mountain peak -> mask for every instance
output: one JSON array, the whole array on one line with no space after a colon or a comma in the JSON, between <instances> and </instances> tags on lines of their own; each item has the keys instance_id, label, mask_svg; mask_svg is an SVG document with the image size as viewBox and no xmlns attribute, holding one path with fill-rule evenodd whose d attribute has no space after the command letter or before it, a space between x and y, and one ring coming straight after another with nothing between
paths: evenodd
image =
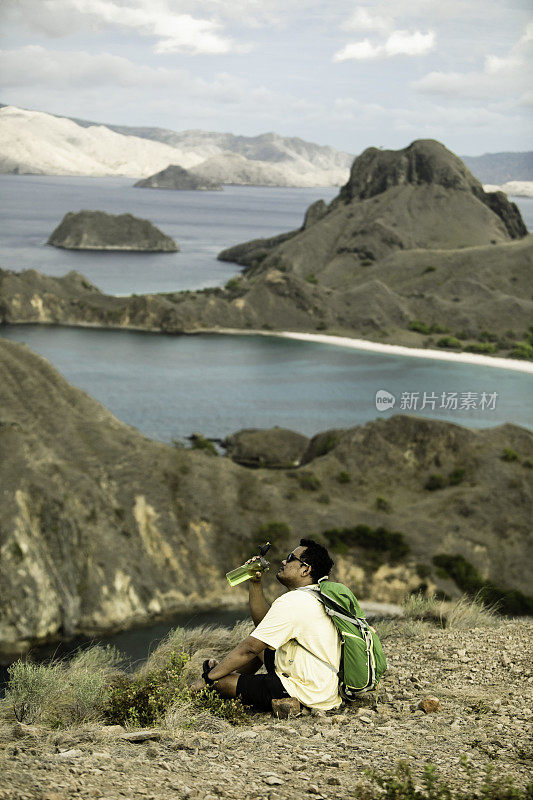
<instances>
[{"instance_id":1,"label":"mountain peak","mask_svg":"<svg viewBox=\"0 0 533 800\"><path fill-rule=\"evenodd\" d=\"M373 147L368 148L354 160L348 182L340 192L344 200L366 199L382 193L393 186L407 185L436 184L449 189L463 189L477 194L483 191L482 186L457 156L436 140L417 140L402 150L383 150Z\"/></svg>"},{"instance_id":2,"label":"mountain peak","mask_svg":"<svg viewBox=\"0 0 533 800\"><path fill-rule=\"evenodd\" d=\"M517 207L502 192L485 192L482 185L469 170L460 158L450 151L437 140L416 140L402 150L383 150L373 147L367 149L354 160L348 181L341 189L338 200L342 202L361 201L380 195L395 187L415 186L440 186L446 190L470 193L498 216L503 222L511 238L520 238L528 234Z\"/></svg>"}]
</instances>

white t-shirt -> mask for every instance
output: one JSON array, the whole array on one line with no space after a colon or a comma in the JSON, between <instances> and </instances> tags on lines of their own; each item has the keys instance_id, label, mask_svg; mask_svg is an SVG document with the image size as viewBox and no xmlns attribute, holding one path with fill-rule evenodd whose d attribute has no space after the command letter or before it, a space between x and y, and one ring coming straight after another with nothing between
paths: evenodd
<instances>
[{"instance_id":1,"label":"white t-shirt","mask_svg":"<svg viewBox=\"0 0 533 800\"><path fill-rule=\"evenodd\" d=\"M307 706L323 710L338 707L342 702L338 692L338 677L331 669L316 658L312 652L338 670L341 656L340 638L333 623L326 614L322 604L306 587L290 591L276 599L262 621L251 634L255 638L276 649L274 666L277 674L289 695L298 699ZM311 654L296 643L301 643Z\"/></svg>"}]
</instances>

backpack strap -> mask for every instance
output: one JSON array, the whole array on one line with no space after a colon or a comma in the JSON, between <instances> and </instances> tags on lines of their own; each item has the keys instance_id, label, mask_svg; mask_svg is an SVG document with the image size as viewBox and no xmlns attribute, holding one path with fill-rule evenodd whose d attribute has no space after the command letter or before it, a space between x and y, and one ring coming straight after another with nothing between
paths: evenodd
<instances>
[{"instance_id":1,"label":"backpack strap","mask_svg":"<svg viewBox=\"0 0 533 800\"><path fill-rule=\"evenodd\" d=\"M330 669L334 674L338 675L339 671L333 666L329 663L307 648L296 639L292 639L296 644L322 663ZM320 601L324 608L327 614L328 610L322 600L320 595L317 590L305 587L300 587L300 590L305 591L312 594Z\"/></svg>"},{"instance_id":2,"label":"backpack strap","mask_svg":"<svg viewBox=\"0 0 533 800\"><path fill-rule=\"evenodd\" d=\"M295 638L293 641L299 646L330 669L334 674L338 675L338 670L328 662L323 659L307 648L297 640Z\"/></svg>"},{"instance_id":3,"label":"backpack strap","mask_svg":"<svg viewBox=\"0 0 533 800\"><path fill-rule=\"evenodd\" d=\"M365 630L369 627L367 621L361 618L347 615L329 607L321 594L313 589L306 589L305 587L301 587L303 591L312 592L317 599L321 602L327 615L331 617L336 617L355 624L361 631ZM336 601L330 600L332 603Z\"/></svg>"}]
</instances>

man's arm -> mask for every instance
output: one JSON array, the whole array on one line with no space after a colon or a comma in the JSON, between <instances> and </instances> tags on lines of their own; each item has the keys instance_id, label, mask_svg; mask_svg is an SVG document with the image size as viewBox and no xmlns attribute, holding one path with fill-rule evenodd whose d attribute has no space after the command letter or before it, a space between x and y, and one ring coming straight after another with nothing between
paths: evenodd
<instances>
[{"instance_id":1,"label":"man's arm","mask_svg":"<svg viewBox=\"0 0 533 800\"><path fill-rule=\"evenodd\" d=\"M249 581L249 604L251 616L256 627L263 620L270 608L270 604L266 600L263 592L262 581L262 572L257 572ZM258 559L256 555L251 561Z\"/></svg>"},{"instance_id":2,"label":"man's arm","mask_svg":"<svg viewBox=\"0 0 533 800\"><path fill-rule=\"evenodd\" d=\"M218 664L208 673L208 677L214 680L219 679L241 668L263 652L267 645L263 642L251 636L249 636L240 643Z\"/></svg>"}]
</instances>

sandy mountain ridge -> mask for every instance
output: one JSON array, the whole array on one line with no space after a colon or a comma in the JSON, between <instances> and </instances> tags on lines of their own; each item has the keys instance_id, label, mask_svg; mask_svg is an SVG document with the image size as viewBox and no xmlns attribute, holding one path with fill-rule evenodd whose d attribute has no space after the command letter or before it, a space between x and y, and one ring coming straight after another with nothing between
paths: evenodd
<instances>
[{"instance_id":1,"label":"sandy mountain ridge","mask_svg":"<svg viewBox=\"0 0 533 800\"><path fill-rule=\"evenodd\" d=\"M529 590L532 567L529 540L533 492L529 464L533 463L533 433L510 424L488 429L471 430L447 423L397 415L350 429L323 433L304 444L298 467L270 469L274 456L284 458L294 445L294 435L264 431L253 445L256 453L273 453L265 467L252 469L201 449L189 450L153 441L118 420L95 400L71 385L47 362L23 345L0 339L0 482L3 493L0 508L0 637L4 658L31 643L68 635L136 624L173 611L243 604L245 591L228 589L223 575L266 538L273 542L272 560L280 559L295 538L310 534L322 537L335 551L337 577L353 586L361 597L397 603L407 590L438 588L456 596L460 591L452 579L444 579L431 562L434 555L462 556L486 578L506 589ZM434 472L443 476L443 488L430 492L425 486ZM514 461L501 460L508 447L518 454ZM368 532L358 538L353 525L368 525ZM249 455L252 445L248 434L239 435Z\"/></svg>"},{"instance_id":2,"label":"sandy mountain ridge","mask_svg":"<svg viewBox=\"0 0 533 800\"><path fill-rule=\"evenodd\" d=\"M220 329L317 331L410 346L468 348L489 354L521 354L527 358L533 309L533 246L518 209L501 193L487 193L458 157L434 140L420 140L400 151L385 151L370 147L354 161L349 180L330 204L318 200L308 210L301 228L266 240L254 240L225 250L218 258L244 266L242 275L228 282L226 288L133 297L107 297L75 272L61 279L43 276L31 270L23 273L0 271L0 320L6 323L47 322L132 328L178 333Z\"/></svg>"},{"instance_id":3,"label":"sandy mountain ridge","mask_svg":"<svg viewBox=\"0 0 533 800\"><path fill-rule=\"evenodd\" d=\"M5 106L0 108L0 173L78 175L110 175L136 177L147 177L173 164L189 169L202 165L198 176L228 183L291 186L339 185L346 179L352 156L333 149L271 134L253 138L189 131L183 134L157 129L134 129L83 122L39 112ZM210 159L215 159L211 167L203 165Z\"/></svg>"},{"instance_id":4,"label":"sandy mountain ridge","mask_svg":"<svg viewBox=\"0 0 533 800\"><path fill-rule=\"evenodd\" d=\"M7 106L0 104L0 173L79 175L119 175L139 178L148 177L173 164L190 169L200 177L228 184L279 186L321 186L340 185L345 183L353 156L345 152L307 142L297 137L283 137L273 132L251 137L198 130L174 131L161 128L102 124ZM493 190L498 188L509 194L527 197L533 196L533 153L496 153L464 158L465 163Z\"/></svg>"}]
</instances>

